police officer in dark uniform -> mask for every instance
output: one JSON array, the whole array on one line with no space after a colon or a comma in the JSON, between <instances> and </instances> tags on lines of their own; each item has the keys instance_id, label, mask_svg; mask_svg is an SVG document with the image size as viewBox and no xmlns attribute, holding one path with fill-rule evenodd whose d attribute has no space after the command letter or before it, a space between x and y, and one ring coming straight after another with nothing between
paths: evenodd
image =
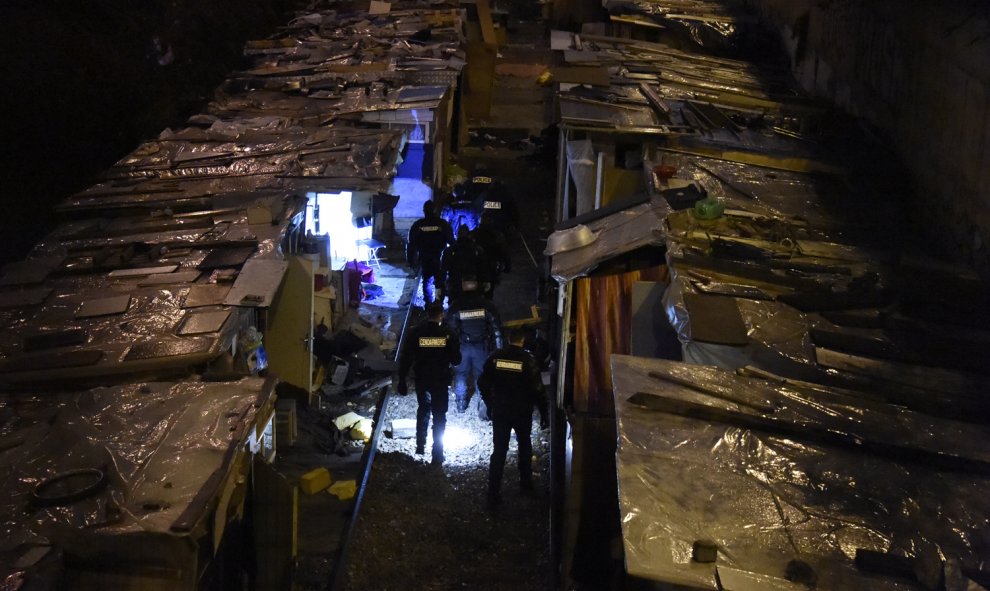
<instances>
[{"instance_id":1,"label":"police officer in dark uniform","mask_svg":"<svg viewBox=\"0 0 990 591\"><path fill-rule=\"evenodd\" d=\"M464 225L458 229L458 239L444 251L441 261L441 275L445 280L447 294L452 301L459 299L465 291L484 291L492 280L490 273L491 265L484 250L478 245L470 231Z\"/></svg>"},{"instance_id":2,"label":"police officer in dark uniform","mask_svg":"<svg viewBox=\"0 0 990 591\"><path fill-rule=\"evenodd\" d=\"M477 194L473 189L469 181L465 181L454 186L449 199L442 208L440 213L441 217L449 223L452 228L459 229L462 224L473 230L478 225L479 221L474 205Z\"/></svg>"},{"instance_id":3,"label":"police officer in dark uniform","mask_svg":"<svg viewBox=\"0 0 990 591\"><path fill-rule=\"evenodd\" d=\"M519 227L519 214L515 204L504 184L496 180L492 180L488 187L477 195L474 201L474 210L479 219L486 214L492 219L493 226L505 235Z\"/></svg>"},{"instance_id":4,"label":"police officer in dark uniform","mask_svg":"<svg viewBox=\"0 0 990 591\"><path fill-rule=\"evenodd\" d=\"M492 279L487 290L483 291L485 297L491 300L494 295L494 290L502 272L507 273L511 271L511 259L505 234L496 225L490 212L486 212L482 214L480 223L473 233L476 242L484 250L489 266L489 274Z\"/></svg>"},{"instance_id":5,"label":"police officer in dark uniform","mask_svg":"<svg viewBox=\"0 0 990 591\"><path fill-rule=\"evenodd\" d=\"M518 464L520 475L520 487L524 493L533 490L531 461L532 451L531 435L533 406L537 407L540 413L540 428L548 427L546 395L539 370L531 354L521 347L525 336L524 331L516 330L509 335L510 345L497 350L488 358L477 386L489 409L493 424L493 439L494 449L490 461L488 494L489 500L493 505L499 503L503 471L511 433L515 430L518 446Z\"/></svg>"},{"instance_id":6,"label":"police officer in dark uniform","mask_svg":"<svg viewBox=\"0 0 990 591\"><path fill-rule=\"evenodd\" d=\"M498 312L494 305L477 291L465 291L461 297L453 301L447 313L448 325L459 337L461 356L461 363L455 368L454 387L455 400L458 412L463 412L467 409L488 355L494 350L502 347L501 325ZM479 405L479 416L487 420L487 409L482 401Z\"/></svg>"},{"instance_id":7,"label":"police officer in dark uniform","mask_svg":"<svg viewBox=\"0 0 990 591\"><path fill-rule=\"evenodd\" d=\"M433 432L432 463L439 465L444 461L443 438L449 401L448 389L451 382L451 366L458 365L461 361L458 336L443 323L443 307L441 303L435 302L427 306L428 319L414 328L410 333L400 360L397 388L400 395L407 394L406 380L410 368L414 369L417 399L416 454L425 453L426 434L431 413L433 418Z\"/></svg>"},{"instance_id":8,"label":"police officer in dark uniform","mask_svg":"<svg viewBox=\"0 0 990 591\"><path fill-rule=\"evenodd\" d=\"M453 235L450 225L436 214L434 202L427 200L423 206L424 217L414 223L410 229L407 250L407 260L411 266L420 268L422 280L425 304L433 303L436 289L441 292L438 299L442 302L444 285L441 270L441 256L446 247L454 242Z\"/></svg>"}]
</instances>

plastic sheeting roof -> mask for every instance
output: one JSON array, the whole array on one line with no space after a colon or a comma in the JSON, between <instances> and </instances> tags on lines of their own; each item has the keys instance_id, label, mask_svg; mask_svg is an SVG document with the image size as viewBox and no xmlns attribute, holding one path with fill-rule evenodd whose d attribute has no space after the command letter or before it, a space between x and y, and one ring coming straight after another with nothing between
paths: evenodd
<instances>
[{"instance_id":1,"label":"plastic sheeting roof","mask_svg":"<svg viewBox=\"0 0 990 591\"><path fill-rule=\"evenodd\" d=\"M0 553L6 554L28 546L60 544L71 554L117 559L114 553L125 552L127 534L184 534L206 511L202 498L212 499L219 484L232 468L236 453L256 437L254 424L260 408L272 403L273 383L260 378L245 378L235 382L159 382L137 383L70 393L33 395L20 391L0 396L0 414L3 418L2 438L4 451L0 455L2 531ZM80 468L102 470L107 482L103 488L69 505L44 507L31 503L32 492L42 480Z\"/></svg>"},{"instance_id":2,"label":"plastic sheeting roof","mask_svg":"<svg viewBox=\"0 0 990 591\"><path fill-rule=\"evenodd\" d=\"M551 274L558 282L565 282L587 274L603 262L616 256L633 251L644 246L663 244L664 233L662 221L669 209L663 200L653 200L611 214L599 219L588 221L585 225L598 236L594 241L585 246L553 255Z\"/></svg>"},{"instance_id":3,"label":"plastic sheeting roof","mask_svg":"<svg viewBox=\"0 0 990 591\"><path fill-rule=\"evenodd\" d=\"M854 564L857 548L916 558L916 564L944 564L947 578L958 583L962 571L979 569L985 557L983 525L990 516L986 451L981 444L990 434L985 427L930 417L895 407L817 391L744 378L714 368L624 356L611 357L619 437L617 458L621 515L627 570L634 577L697 589L720 589L715 578L745 578L762 589L801 589L786 578L796 559L812 567L819 589L904 589L904 581L859 572ZM680 401L701 409L692 417L648 409L629 400L633 395ZM716 563L692 561L692 545L699 540L713 541L719 547ZM719 420L719 413L767 423L767 429L747 428L742 421ZM768 407L774 410L761 413L753 407Z\"/></svg>"}]
</instances>

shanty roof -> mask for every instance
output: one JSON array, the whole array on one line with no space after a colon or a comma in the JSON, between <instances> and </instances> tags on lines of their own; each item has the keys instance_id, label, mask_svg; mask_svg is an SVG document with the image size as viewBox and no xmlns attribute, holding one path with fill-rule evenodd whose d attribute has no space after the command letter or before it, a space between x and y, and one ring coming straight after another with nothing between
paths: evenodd
<instances>
[{"instance_id":1,"label":"shanty roof","mask_svg":"<svg viewBox=\"0 0 990 591\"><path fill-rule=\"evenodd\" d=\"M89 390L39 394L21 390L0 395L0 412L4 417L0 510L3 519L7 551L20 547L57 547L76 557L88 557L95 563L110 561L140 569L144 564L171 565L179 574L192 566L182 559L197 544L184 536L198 538L209 528L217 541L223 536L224 518L215 523L202 523L230 477L236 480L242 456L260 445L255 422L272 415L274 382L250 377L231 382L138 382ZM195 569L183 576L195 578Z\"/></svg>"},{"instance_id":2,"label":"shanty roof","mask_svg":"<svg viewBox=\"0 0 990 591\"><path fill-rule=\"evenodd\" d=\"M241 310L269 306L285 271L283 240L298 225L307 192L389 191L405 136L403 131L370 128L367 120L385 127L403 118L386 113L415 113L413 120L429 121L464 67L462 11L445 8L404 10L397 9L383 14L314 12L300 16L276 39L248 43L246 53L256 61L252 68L230 75L205 114L193 116L185 128L164 130L154 139L143 143L105 172L101 181L62 202L56 210L66 219L22 261L8 266L0 274L0 322L5 328L0 344L0 383L25 386L80 379L107 383L137 376L184 373L211 360L228 346L241 323Z\"/></svg>"},{"instance_id":3,"label":"shanty roof","mask_svg":"<svg viewBox=\"0 0 990 591\"><path fill-rule=\"evenodd\" d=\"M633 577L696 589L744 588L741 583L759 584L759 588L792 589L808 576L821 589L900 589L904 583L862 567L864 555L912 555L920 576L942 577L942 561L954 572L978 570L983 560L982 525L990 515L990 501L984 493L990 473L990 458L982 444L990 434L985 426L943 419L808 384L776 382L740 376L711 367L616 355L611 358L619 436L617 457L621 519L627 571ZM692 559L693 547L699 543L717 548L717 555L701 562Z\"/></svg>"},{"instance_id":4,"label":"shanty roof","mask_svg":"<svg viewBox=\"0 0 990 591\"><path fill-rule=\"evenodd\" d=\"M888 575L895 561L921 586L966 585L985 580L983 529L990 507L984 494L990 467L985 447L989 414L983 396L990 374L985 362L990 345L990 288L970 271L934 261L907 251L900 181L884 175L882 162L855 160L868 142L824 117L828 108L799 90L785 68L729 58L750 23L707 0L660 0L635 4L605 1L613 22L683 34L680 48L630 38L555 32L551 42L565 64L556 70L565 137L602 145L640 143L651 203L662 203L655 220L640 206L583 223L600 232L582 247L553 256L553 275L561 281L588 272L612 251L630 250L654 223L666 249L671 282L664 288L662 307L681 344L682 362L612 355L611 370L619 439L617 461L626 571L632 578L689 589L900 589L906 583ZM619 231L629 211L641 214L626 235ZM632 332L649 333L662 328L631 326Z\"/></svg>"},{"instance_id":5,"label":"shanty roof","mask_svg":"<svg viewBox=\"0 0 990 591\"><path fill-rule=\"evenodd\" d=\"M590 220L584 225L594 236L594 240L586 245L553 254L551 274L557 281L565 282L587 274L604 261L649 245L662 245L664 236L662 221L669 208L663 200L652 200L619 210L599 218ZM573 231L576 226L556 231L557 236ZM555 237L552 233L549 243L553 243Z\"/></svg>"}]
</instances>

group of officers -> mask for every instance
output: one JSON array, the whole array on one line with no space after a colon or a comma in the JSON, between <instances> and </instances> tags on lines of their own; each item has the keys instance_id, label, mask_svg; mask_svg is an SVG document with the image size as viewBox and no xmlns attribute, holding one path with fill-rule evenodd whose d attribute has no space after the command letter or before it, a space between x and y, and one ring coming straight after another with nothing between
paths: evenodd
<instances>
[{"instance_id":1,"label":"group of officers","mask_svg":"<svg viewBox=\"0 0 990 591\"><path fill-rule=\"evenodd\" d=\"M539 411L542 429L548 427L546 395L541 376L546 354L524 330L512 330L503 338L499 314L492 300L499 275L512 269L504 233L518 221L504 214L510 211L504 196L491 190L479 192L472 201L477 209L447 207L443 212L458 215L456 221L471 221L470 213L476 213L478 224L472 229L469 223L460 223L455 237L450 221L428 200L423 207L424 217L413 224L409 234L407 256L409 263L421 271L427 320L414 327L407 336L399 362L398 393L407 394L407 377L413 372L417 401L416 454L424 454L429 424L432 416L432 461L436 466L444 462L443 439L452 382L457 412L466 412L473 401L481 418L492 422L494 447L489 468L488 498L491 504L500 503L502 476L512 430L517 436L520 485L522 492L533 491L531 434L534 405ZM538 349L543 358L538 361L529 349ZM445 315L443 305L445 297L450 301Z\"/></svg>"}]
</instances>

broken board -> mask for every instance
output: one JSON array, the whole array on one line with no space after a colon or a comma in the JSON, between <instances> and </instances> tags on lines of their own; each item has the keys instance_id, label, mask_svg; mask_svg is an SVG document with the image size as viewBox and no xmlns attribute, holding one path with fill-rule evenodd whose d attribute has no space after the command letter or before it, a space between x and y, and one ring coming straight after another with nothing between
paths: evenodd
<instances>
[{"instance_id":1,"label":"broken board","mask_svg":"<svg viewBox=\"0 0 990 591\"><path fill-rule=\"evenodd\" d=\"M184 308L192 308L222 304L231 288L230 284L201 284L192 286L189 290L185 298L183 305Z\"/></svg>"},{"instance_id":2,"label":"broken board","mask_svg":"<svg viewBox=\"0 0 990 591\"><path fill-rule=\"evenodd\" d=\"M251 259L245 263L223 303L227 305L258 307L267 307L271 304L277 291L288 268L288 262L270 259Z\"/></svg>"},{"instance_id":3,"label":"broken board","mask_svg":"<svg viewBox=\"0 0 990 591\"><path fill-rule=\"evenodd\" d=\"M84 344L88 339L88 335L86 331L78 328L41 333L25 336L23 339L23 349L25 352L42 350L61 347Z\"/></svg>"},{"instance_id":4,"label":"broken board","mask_svg":"<svg viewBox=\"0 0 990 591\"><path fill-rule=\"evenodd\" d=\"M130 361L163 358L209 352L215 340L204 338L176 338L174 339L160 339L153 341L143 341L131 346L124 358L124 361Z\"/></svg>"},{"instance_id":5,"label":"broken board","mask_svg":"<svg viewBox=\"0 0 990 591\"><path fill-rule=\"evenodd\" d=\"M53 270L61 264L62 259L44 258L32 259L11 263L3 267L3 271L0 277L0 286L35 284L43 282Z\"/></svg>"},{"instance_id":6,"label":"broken board","mask_svg":"<svg viewBox=\"0 0 990 591\"><path fill-rule=\"evenodd\" d=\"M238 267L244 264L247 259L254 253L256 246L248 246L216 248L212 249L197 267L202 270L209 270L224 267Z\"/></svg>"},{"instance_id":7,"label":"broken board","mask_svg":"<svg viewBox=\"0 0 990 591\"><path fill-rule=\"evenodd\" d=\"M0 363L0 373L48 370L94 365L103 358L103 351L95 350L76 350L72 351L53 352L47 351L43 353L23 355L12 357Z\"/></svg>"},{"instance_id":8,"label":"broken board","mask_svg":"<svg viewBox=\"0 0 990 591\"><path fill-rule=\"evenodd\" d=\"M171 273L177 269L179 265L171 265L126 269L120 269L112 271L108 274L109 277L114 278L133 277L154 275Z\"/></svg>"},{"instance_id":9,"label":"broken board","mask_svg":"<svg viewBox=\"0 0 990 591\"><path fill-rule=\"evenodd\" d=\"M42 303L48 296L52 292L52 288L36 288L5 292L0 292L0 308L7 308L29 306L36 305Z\"/></svg>"},{"instance_id":10,"label":"broken board","mask_svg":"<svg viewBox=\"0 0 990 591\"><path fill-rule=\"evenodd\" d=\"M184 270L176 272L152 275L144 278L137 285L144 287L162 285L167 285L183 283L191 283L197 280L201 273L197 270Z\"/></svg>"},{"instance_id":11,"label":"broken board","mask_svg":"<svg viewBox=\"0 0 990 591\"><path fill-rule=\"evenodd\" d=\"M75 314L75 318L86 318L120 314L126 312L130 304L131 298L130 294L125 294L106 298L85 300Z\"/></svg>"},{"instance_id":12,"label":"broken board","mask_svg":"<svg viewBox=\"0 0 990 591\"><path fill-rule=\"evenodd\" d=\"M230 315L230 310L188 313L179 324L176 330L176 334L182 336L217 332L221 329Z\"/></svg>"},{"instance_id":13,"label":"broken board","mask_svg":"<svg viewBox=\"0 0 990 591\"><path fill-rule=\"evenodd\" d=\"M698 294L684 294L684 301L689 315L691 336L692 340L709 343L729 345L746 345L749 341L746 327L743 321L735 299L716 295Z\"/></svg>"}]
</instances>

